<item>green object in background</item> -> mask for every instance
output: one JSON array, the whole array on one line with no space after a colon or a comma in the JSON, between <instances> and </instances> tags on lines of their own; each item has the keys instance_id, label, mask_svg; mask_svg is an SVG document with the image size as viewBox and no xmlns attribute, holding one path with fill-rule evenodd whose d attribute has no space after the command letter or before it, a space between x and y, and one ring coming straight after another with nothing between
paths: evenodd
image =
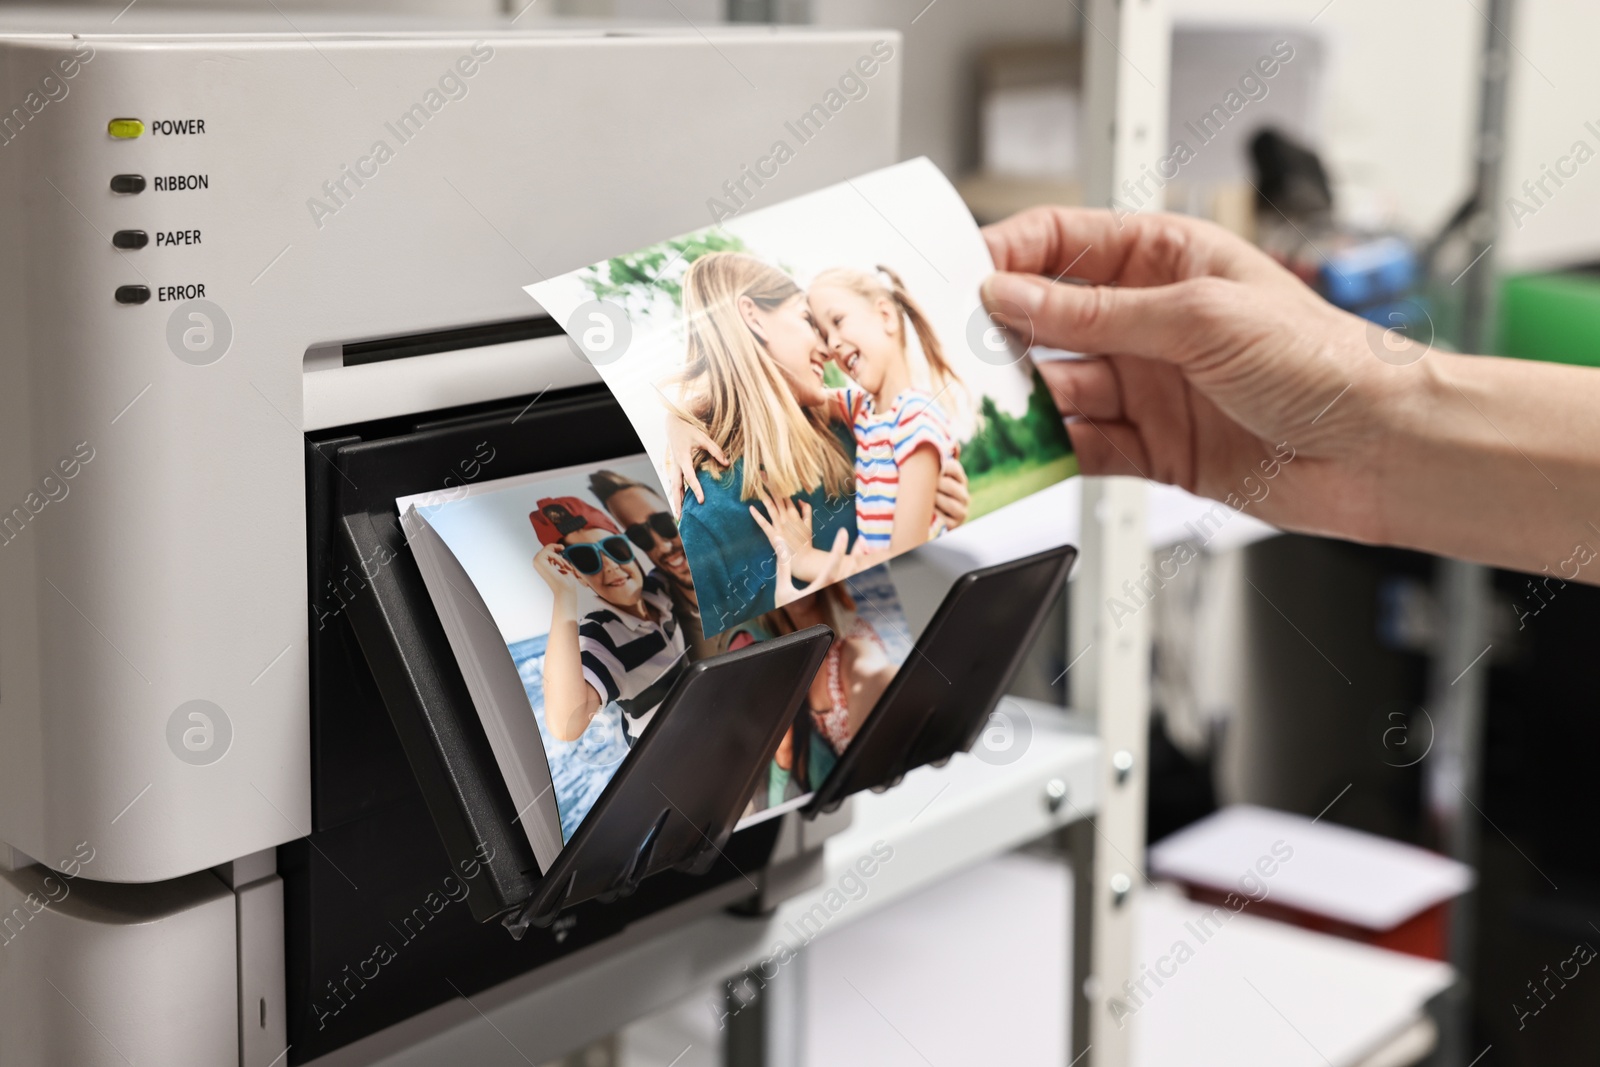
<instances>
[{"instance_id":1,"label":"green object in background","mask_svg":"<svg viewBox=\"0 0 1600 1067\"><path fill-rule=\"evenodd\" d=\"M1511 276L1503 283L1498 351L1506 356L1600 367L1600 274L1560 273Z\"/></svg>"}]
</instances>

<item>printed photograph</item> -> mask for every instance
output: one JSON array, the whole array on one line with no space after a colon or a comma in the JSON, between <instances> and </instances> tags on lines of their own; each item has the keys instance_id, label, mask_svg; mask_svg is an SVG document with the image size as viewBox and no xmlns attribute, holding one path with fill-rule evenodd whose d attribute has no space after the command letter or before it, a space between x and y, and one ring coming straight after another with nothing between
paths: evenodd
<instances>
[{"instance_id":1,"label":"printed photograph","mask_svg":"<svg viewBox=\"0 0 1600 1067\"><path fill-rule=\"evenodd\" d=\"M694 587L672 517L647 459L637 456L597 465L499 480L398 501L403 515L410 511L437 536L471 585L468 591L446 577L441 590L428 585L448 631L452 626L440 592L452 597L475 594L499 638L499 648L473 650L492 669L496 653L514 669L524 698L520 707L500 707L473 694L481 717L530 718L537 729L539 752L517 752L511 758L547 760L550 795L558 812L562 844L571 838L698 648L703 651ZM516 721L485 723L493 744L496 728L515 734ZM428 548L407 523L419 564ZM463 661L470 688L475 667Z\"/></svg>"},{"instance_id":2,"label":"printed photograph","mask_svg":"<svg viewBox=\"0 0 1600 1067\"><path fill-rule=\"evenodd\" d=\"M726 631L730 650L821 624L833 630L835 639L807 692L792 728L786 733L743 817L777 814L805 803L833 768L912 651L913 638L886 565L870 569Z\"/></svg>"},{"instance_id":3,"label":"printed photograph","mask_svg":"<svg viewBox=\"0 0 1600 1067\"><path fill-rule=\"evenodd\" d=\"M648 458L633 456L591 465L491 481L397 500L408 538L521 819L543 867L548 867L596 802L689 663L820 624L834 629L835 641L744 812L741 826L802 806L825 778L912 649L912 635L886 567L872 568L709 637L705 636L695 580L678 529Z\"/></svg>"},{"instance_id":4,"label":"printed photograph","mask_svg":"<svg viewBox=\"0 0 1600 1067\"><path fill-rule=\"evenodd\" d=\"M1077 473L1077 461L1058 412L1030 362L997 330L979 301L979 284L993 269L982 235L954 189L926 159L904 163L527 287L527 291L566 329L575 351L593 364L631 418L677 517L706 635L720 635Z\"/></svg>"}]
</instances>

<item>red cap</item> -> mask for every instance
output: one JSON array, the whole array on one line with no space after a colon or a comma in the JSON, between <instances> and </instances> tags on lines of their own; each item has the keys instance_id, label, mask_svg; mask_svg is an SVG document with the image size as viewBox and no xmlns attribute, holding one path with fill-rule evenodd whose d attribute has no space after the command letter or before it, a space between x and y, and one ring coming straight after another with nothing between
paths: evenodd
<instances>
[{"instance_id":1,"label":"red cap","mask_svg":"<svg viewBox=\"0 0 1600 1067\"><path fill-rule=\"evenodd\" d=\"M576 497L557 497L537 500L537 509L529 514L530 521L542 545L560 544L564 536L586 529L597 528L617 535L618 529L606 514Z\"/></svg>"}]
</instances>

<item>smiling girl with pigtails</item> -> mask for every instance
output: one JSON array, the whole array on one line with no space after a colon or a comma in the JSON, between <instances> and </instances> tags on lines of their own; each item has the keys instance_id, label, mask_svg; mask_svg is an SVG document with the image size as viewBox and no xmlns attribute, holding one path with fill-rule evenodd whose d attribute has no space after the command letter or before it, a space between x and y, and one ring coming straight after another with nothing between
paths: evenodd
<instances>
[{"instance_id":1,"label":"smiling girl with pigtails","mask_svg":"<svg viewBox=\"0 0 1600 1067\"><path fill-rule=\"evenodd\" d=\"M876 275L837 267L820 273L808 291L810 315L826 341L831 359L856 383L834 393L855 438L855 505L860 548L865 553L896 553L917 546L944 531L933 506L942 464L957 453L957 441L947 413L964 389L927 317L894 271L879 265ZM928 370L927 388L916 382L907 343L908 326L916 334Z\"/></svg>"}]
</instances>

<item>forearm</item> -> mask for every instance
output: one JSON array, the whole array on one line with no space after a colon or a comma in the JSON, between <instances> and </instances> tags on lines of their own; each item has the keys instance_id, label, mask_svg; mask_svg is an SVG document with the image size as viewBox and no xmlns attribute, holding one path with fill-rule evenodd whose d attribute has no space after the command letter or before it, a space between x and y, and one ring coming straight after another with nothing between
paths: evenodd
<instances>
[{"instance_id":1,"label":"forearm","mask_svg":"<svg viewBox=\"0 0 1600 1067\"><path fill-rule=\"evenodd\" d=\"M899 488L895 506L889 552L897 554L927 542L934 515L934 503L939 476L941 457L932 447L923 447L915 450L898 468Z\"/></svg>"},{"instance_id":2,"label":"forearm","mask_svg":"<svg viewBox=\"0 0 1600 1067\"><path fill-rule=\"evenodd\" d=\"M1567 580L1600 583L1600 370L1535 362L1432 352L1417 365L1420 372L1405 402L1395 406L1392 447L1386 448L1373 487L1380 513L1379 540L1531 573L1548 573Z\"/></svg>"},{"instance_id":3,"label":"forearm","mask_svg":"<svg viewBox=\"0 0 1600 1067\"><path fill-rule=\"evenodd\" d=\"M845 554L830 566L830 554L818 548L809 548L793 555L790 561L792 578L802 583L814 582L825 573L829 573L832 581L841 581L887 561L894 555L893 550L882 550L874 552L859 551Z\"/></svg>"},{"instance_id":4,"label":"forearm","mask_svg":"<svg viewBox=\"0 0 1600 1067\"><path fill-rule=\"evenodd\" d=\"M553 622L547 643L543 677L546 722L553 734L560 740L569 741L581 736L598 708L598 698L583 676L576 620L556 618Z\"/></svg>"}]
</instances>

